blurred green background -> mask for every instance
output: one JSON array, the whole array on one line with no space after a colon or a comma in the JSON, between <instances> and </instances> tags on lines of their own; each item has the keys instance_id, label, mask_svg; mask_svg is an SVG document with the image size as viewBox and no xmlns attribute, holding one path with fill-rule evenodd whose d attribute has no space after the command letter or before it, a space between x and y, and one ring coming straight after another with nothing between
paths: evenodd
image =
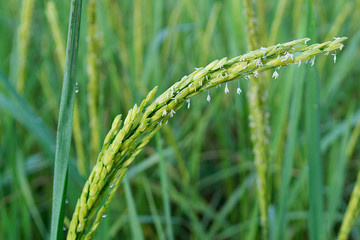
<instances>
[{"instance_id":1,"label":"blurred green background","mask_svg":"<svg viewBox=\"0 0 360 240\"><path fill-rule=\"evenodd\" d=\"M183 107L155 137L129 168L124 182L116 194L106 217L102 221L95 239L261 239L261 234L255 166L248 119L249 113L247 96L248 80L240 79L229 84L230 94L224 94L224 86L210 90L211 102L206 101L207 93L192 98L190 109ZM91 16L88 1L83 1L76 98L78 124L74 127L69 172L64 231L104 138L114 117L120 113L124 116L135 103L139 104L153 86L159 86L158 94L184 76L218 58L240 56L248 51L246 24L243 2L239 0L180 0L105 0L96 2L95 12ZM70 1L11 0L0 2L0 239L41 239L46 237L50 226L55 140L61 91ZM360 84L359 80L360 0L324 1L292 1L280 0L276 1L254 1L261 46L267 46L308 36L308 4L312 5L316 26L310 44L331 40L335 37L348 36L344 49L338 53L336 65L332 56L319 56L316 60L316 81L320 81L318 90L320 123L317 130L321 140L316 146L321 154L319 174L323 218L315 220L323 227L323 236L327 239L336 238L360 168L360 146L359 142L360 122ZM307 153L309 132L305 131L306 88L301 87L308 80L304 74L312 67L306 64L281 68L278 79L269 81L267 102L270 115L269 168L269 239L309 239L309 221L314 221L309 213L309 188L314 182L309 181L309 165ZM360 221L356 222L350 233L350 239L360 239ZM88 59L91 54L96 54L96 73L90 72ZM88 49L89 38L95 39L96 49ZM279 220L279 210L285 211L284 221ZM91 126L94 116L98 127L94 130ZM243 92L240 96L235 93L239 84ZM289 177L289 186L281 184ZM96 84L88 85L92 76ZM263 76L269 80L270 72ZM96 28L91 35L91 26ZM18 86L23 79L23 88Z\"/></svg>"}]
</instances>

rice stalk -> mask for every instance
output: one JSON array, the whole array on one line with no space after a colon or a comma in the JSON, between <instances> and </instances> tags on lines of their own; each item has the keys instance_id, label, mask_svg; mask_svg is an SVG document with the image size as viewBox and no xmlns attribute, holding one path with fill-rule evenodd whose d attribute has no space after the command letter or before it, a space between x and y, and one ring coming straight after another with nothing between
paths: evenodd
<instances>
[{"instance_id":1,"label":"rice stalk","mask_svg":"<svg viewBox=\"0 0 360 240\"><path fill-rule=\"evenodd\" d=\"M351 17L351 14L353 14L354 7L354 3L352 2L347 2L339 13L331 27L329 31L326 35L325 39L338 34L344 26L346 20L350 17Z\"/></svg>"},{"instance_id":2,"label":"rice stalk","mask_svg":"<svg viewBox=\"0 0 360 240\"><path fill-rule=\"evenodd\" d=\"M266 19L266 2L263 0L258 0L257 3L257 22L258 38L258 42L260 45L266 42L267 35L265 19Z\"/></svg>"},{"instance_id":3,"label":"rice stalk","mask_svg":"<svg viewBox=\"0 0 360 240\"><path fill-rule=\"evenodd\" d=\"M344 240L348 239L348 236L351 229L355 222L355 221L359 214L360 206L360 201L359 203L360 197L360 171L359 171L356 182L355 186L351 195L350 201L346 210L346 212L343 221L342 221L340 230L338 236L337 240Z\"/></svg>"},{"instance_id":4,"label":"rice stalk","mask_svg":"<svg viewBox=\"0 0 360 240\"><path fill-rule=\"evenodd\" d=\"M255 13L254 13L252 5L251 0L244 0L244 10L247 23L248 44L250 49L250 50L254 50L258 48L258 34L256 26L257 19L255 17Z\"/></svg>"},{"instance_id":5,"label":"rice stalk","mask_svg":"<svg viewBox=\"0 0 360 240\"><path fill-rule=\"evenodd\" d=\"M302 21L299 21L299 19L302 19L303 13L303 11L299 11L299 9L303 9L304 5L304 0L293 1L292 9L293 9L291 13L292 17L292 29L294 29L293 35L294 33L298 38L298 33L299 35L301 31L298 30L302 28L301 27Z\"/></svg>"},{"instance_id":6,"label":"rice stalk","mask_svg":"<svg viewBox=\"0 0 360 240\"><path fill-rule=\"evenodd\" d=\"M267 240L268 232L268 218L267 214L268 204L268 200L270 195L267 172L269 171L268 137L270 128L268 120L269 116L266 105L267 92L264 80L262 77L251 76L250 79L250 90L248 95L249 103L250 117L249 115L251 134L251 138L253 145L254 156L257 172L257 187L259 196L262 234L262 238ZM250 51L258 48L259 42L255 24L256 21L251 2L250 0L244 0L245 11L247 22L248 43Z\"/></svg>"},{"instance_id":7,"label":"rice stalk","mask_svg":"<svg viewBox=\"0 0 360 240\"><path fill-rule=\"evenodd\" d=\"M201 53L200 60L201 64L205 63L206 59L207 59L210 52L206 49L209 49L211 45L210 44L216 28L216 24L218 21L219 14L220 12L221 6L219 3L215 3L211 10L211 12L209 18L208 18L206 26L203 32L199 33L199 34L198 38L201 39Z\"/></svg>"},{"instance_id":8,"label":"rice stalk","mask_svg":"<svg viewBox=\"0 0 360 240\"><path fill-rule=\"evenodd\" d=\"M60 65L62 71L64 71L65 67L65 46L63 40L63 36L61 33L59 25L58 17L58 13L56 9L55 3L52 0L48 2L47 1L45 13L50 26L50 28L55 44L55 50L56 56L58 60L58 64Z\"/></svg>"},{"instance_id":9,"label":"rice stalk","mask_svg":"<svg viewBox=\"0 0 360 240\"><path fill-rule=\"evenodd\" d=\"M348 146L346 150L348 157L351 157L353 153L355 150L356 144L360 135L360 120L358 120L351 136L349 140Z\"/></svg>"},{"instance_id":10,"label":"rice stalk","mask_svg":"<svg viewBox=\"0 0 360 240\"><path fill-rule=\"evenodd\" d=\"M270 44L274 44L276 41L276 37L280 34L278 34L280 29L281 23L284 16L284 13L286 9L287 3L289 1L285 0L279 0L278 3L274 17L274 19L271 26L269 41Z\"/></svg>"},{"instance_id":11,"label":"rice stalk","mask_svg":"<svg viewBox=\"0 0 360 240\"><path fill-rule=\"evenodd\" d=\"M353 32L357 32L358 30L358 23L360 19L360 0L356 0L354 4L355 5L354 7L354 11L352 15L352 19L350 21L350 26Z\"/></svg>"},{"instance_id":12,"label":"rice stalk","mask_svg":"<svg viewBox=\"0 0 360 240\"><path fill-rule=\"evenodd\" d=\"M121 77L122 75L121 84L122 91L121 98L122 102L126 108L131 108L134 99L131 87L130 82L129 72L131 68L131 58L129 54L129 50L126 36L127 36L125 28L126 24L125 18L120 10L120 3L117 1L106 0L105 3L107 19L110 25L111 29L117 37L117 46L118 52L122 67L120 70L122 72ZM110 16L118 16L115 18ZM116 82L120 81L116 78Z\"/></svg>"},{"instance_id":13,"label":"rice stalk","mask_svg":"<svg viewBox=\"0 0 360 240\"><path fill-rule=\"evenodd\" d=\"M17 52L17 68L18 66L17 73L17 89L19 93L23 93L25 87L26 65L26 61L28 58L28 49L30 38L30 31L34 6L34 0L23 0L21 5L20 22L17 35L17 41L18 45Z\"/></svg>"},{"instance_id":14,"label":"rice stalk","mask_svg":"<svg viewBox=\"0 0 360 240\"><path fill-rule=\"evenodd\" d=\"M351 229L355 223L355 221L359 214L360 210L360 172L359 170L358 174L354 189L353 189L350 200L345 213L344 218L341 224L340 230L338 236L338 240L345 240L347 239ZM351 157L355 149L356 143L358 138L360 134L360 121L358 121L349 140L348 144L347 151L346 151L349 158Z\"/></svg>"},{"instance_id":15,"label":"rice stalk","mask_svg":"<svg viewBox=\"0 0 360 240\"><path fill-rule=\"evenodd\" d=\"M190 108L190 98L219 84L227 82L237 78L253 76L257 77L261 72L287 65L314 61L316 56L322 53L327 54L331 51L344 48L342 43L347 37L334 39L336 40L308 46L304 44L308 38L293 41L269 47L256 50L229 60L225 58L213 61L205 67L197 69L192 73L174 84L155 100L151 100L155 94L157 87L152 90L139 106L135 104L129 111L123 123L120 114L116 117L104 141L102 149L98 156L97 162L92 171L84 187L74 212L67 237L69 239L82 239L95 231L100 219L94 220L95 215L99 216L99 206L104 198L118 186L113 184L119 177L119 172L125 171L127 167L162 126L167 124L168 120L174 116L179 108L185 104Z\"/></svg>"},{"instance_id":16,"label":"rice stalk","mask_svg":"<svg viewBox=\"0 0 360 240\"><path fill-rule=\"evenodd\" d=\"M136 64L133 64L134 68L135 83L138 89L146 89L146 88L141 81L141 75L144 68L143 66L144 44L144 36L142 22L142 18L143 12L142 10L143 0L136 0L134 1L133 2L134 6L133 7L133 26L134 58L134 63Z\"/></svg>"},{"instance_id":17,"label":"rice stalk","mask_svg":"<svg viewBox=\"0 0 360 240\"><path fill-rule=\"evenodd\" d=\"M342 30L347 19L350 18L351 14L353 14L353 5L355 5L351 2L347 2L349 3L346 3L342 10L339 13L334 22L325 37L325 39L331 38L331 36L335 36L339 34ZM318 69L322 72L325 66L325 61L322 60L319 62Z\"/></svg>"},{"instance_id":18,"label":"rice stalk","mask_svg":"<svg viewBox=\"0 0 360 240\"><path fill-rule=\"evenodd\" d=\"M98 100L98 87L99 75L98 71L99 61L98 55L99 49L99 35L96 22L96 0L90 0L88 4L88 31L87 38L88 44L87 69L88 79L87 94L87 99L89 114L90 140L90 163L92 167L95 163L96 159L96 155L99 150L100 139L99 132L98 113L97 108Z\"/></svg>"}]
</instances>

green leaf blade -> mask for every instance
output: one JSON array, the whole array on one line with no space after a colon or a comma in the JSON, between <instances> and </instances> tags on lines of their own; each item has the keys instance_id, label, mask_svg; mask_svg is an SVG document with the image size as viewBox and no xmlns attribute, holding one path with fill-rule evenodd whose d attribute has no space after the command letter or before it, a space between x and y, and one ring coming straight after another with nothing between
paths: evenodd
<instances>
[{"instance_id":1,"label":"green leaf blade","mask_svg":"<svg viewBox=\"0 0 360 240\"><path fill-rule=\"evenodd\" d=\"M64 76L61 99L57 135L54 174L52 211L50 239L53 240L58 239L62 239L63 231L64 209L64 204L66 193L66 188L68 169L69 158L71 138L73 113L74 109L75 93L75 87L76 71L78 47L79 39L81 16L82 0L73 0L71 4L67 48Z\"/></svg>"}]
</instances>

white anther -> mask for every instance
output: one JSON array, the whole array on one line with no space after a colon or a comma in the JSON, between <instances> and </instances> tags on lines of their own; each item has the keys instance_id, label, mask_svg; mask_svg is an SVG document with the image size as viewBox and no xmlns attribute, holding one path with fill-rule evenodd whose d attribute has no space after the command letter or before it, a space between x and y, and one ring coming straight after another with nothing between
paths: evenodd
<instances>
[{"instance_id":1,"label":"white anther","mask_svg":"<svg viewBox=\"0 0 360 240\"><path fill-rule=\"evenodd\" d=\"M279 75L276 70L275 70L272 76L272 78L273 78L277 79L279 76Z\"/></svg>"},{"instance_id":2,"label":"white anther","mask_svg":"<svg viewBox=\"0 0 360 240\"><path fill-rule=\"evenodd\" d=\"M188 100L184 100L188 103L187 107L189 110L190 106L190 99L186 99Z\"/></svg>"},{"instance_id":3,"label":"white anther","mask_svg":"<svg viewBox=\"0 0 360 240\"><path fill-rule=\"evenodd\" d=\"M312 59L311 57L310 64L311 62L311 67L314 65L315 61L315 55Z\"/></svg>"},{"instance_id":4,"label":"white anther","mask_svg":"<svg viewBox=\"0 0 360 240\"><path fill-rule=\"evenodd\" d=\"M225 90L225 94L229 93L228 84L226 82Z\"/></svg>"},{"instance_id":5,"label":"white anther","mask_svg":"<svg viewBox=\"0 0 360 240\"><path fill-rule=\"evenodd\" d=\"M239 86L237 89L237 93L239 96L242 92L242 91Z\"/></svg>"}]
</instances>

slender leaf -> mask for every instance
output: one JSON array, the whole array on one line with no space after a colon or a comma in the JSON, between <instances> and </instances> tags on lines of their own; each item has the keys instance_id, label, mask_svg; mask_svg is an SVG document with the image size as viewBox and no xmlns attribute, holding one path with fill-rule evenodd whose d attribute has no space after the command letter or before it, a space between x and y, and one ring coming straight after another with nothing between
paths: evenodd
<instances>
[{"instance_id":1,"label":"slender leaf","mask_svg":"<svg viewBox=\"0 0 360 240\"><path fill-rule=\"evenodd\" d=\"M123 179L126 201L129 214L130 221L129 222L132 234L132 239L134 239L143 240L144 238L143 232L141 226L136 208L135 202L132 193L127 177L125 176Z\"/></svg>"},{"instance_id":2,"label":"slender leaf","mask_svg":"<svg viewBox=\"0 0 360 240\"><path fill-rule=\"evenodd\" d=\"M279 196L278 215L277 224L276 235L275 239L281 239L284 234L284 230L286 229L286 215L288 204L289 189L294 158L295 153L295 149L298 132L298 122L299 124L301 106L302 102L301 103L303 88L303 76L304 74L300 74L300 76L295 82L294 91L295 93L292 100L291 106L291 110L289 118L289 129L288 136L286 144L285 152L285 156L282 173L281 182L281 186ZM301 70L302 73L305 71Z\"/></svg>"},{"instance_id":3,"label":"slender leaf","mask_svg":"<svg viewBox=\"0 0 360 240\"><path fill-rule=\"evenodd\" d=\"M42 218L41 217L39 209L35 202L34 196L32 192L31 191L31 187L26 177L26 174L24 168L24 163L22 157L23 156L18 156L16 160L16 176L17 180L19 183L20 190L26 203L26 210L31 213L33 219L41 235L44 239L48 237L44 222Z\"/></svg>"},{"instance_id":4,"label":"slender leaf","mask_svg":"<svg viewBox=\"0 0 360 240\"><path fill-rule=\"evenodd\" d=\"M82 0L72 0L71 4L69 26L67 44L65 67L62 91L60 106L58 126L57 130L56 149L54 173L52 210L51 225L51 233L50 238L51 240L62 239L63 231L64 207L66 192L67 175L68 169L70 146L71 141L72 125L76 86L75 87L76 78L76 74L77 58L81 18Z\"/></svg>"},{"instance_id":5,"label":"slender leaf","mask_svg":"<svg viewBox=\"0 0 360 240\"><path fill-rule=\"evenodd\" d=\"M307 153L309 172L309 209L308 222L310 237L313 240L325 240L324 229L323 191L322 166L320 151L320 135L319 112L319 81L315 63L314 67L309 69L306 73L306 102L305 106L306 110L305 123L306 129L307 149ZM308 0L307 13L307 29L309 37L316 41L316 25L313 10L312 1Z\"/></svg>"},{"instance_id":6,"label":"slender leaf","mask_svg":"<svg viewBox=\"0 0 360 240\"><path fill-rule=\"evenodd\" d=\"M154 222L157 233L157 237L161 240L165 240L165 232L162 226L160 217L157 210L155 203L155 201L148 182L148 179L144 179L143 182L143 184L147 199L149 203L149 206L151 214L154 219Z\"/></svg>"},{"instance_id":7,"label":"slender leaf","mask_svg":"<svg viewBox=\"0 0 360 240\"><path fill-rule=\"evenodd\" d=\"M167 238L165 239L174 239L173 228L172 230L171 214L170 207L169 190L168 186L169 182L166 169L166 164L165 159L163 153L163 149L161 141L161 137L159 133L156 136L157 149L159 156L159 164L160 176L162 192L163 204L165 214L166 224L166 234Z\"/></svg>"},{"instance_id":8,"label":"slender leaf","mask_svg":"<svg viewBox=\"0 0 360 240\"><path fill-rule=\"evenodd\" d=\"M15 119L25 127L35 138L43 148L46 153L51 157L53 157L55 152L55 142L53 134L50 130L49 127L44 124L39 116L37 116L25 99L21 96L20 96L4 74L0 72L0 84L3 90L6 95L0 94L0 108L8 113L11 117Z\"/></svg>"}]
</instances>

